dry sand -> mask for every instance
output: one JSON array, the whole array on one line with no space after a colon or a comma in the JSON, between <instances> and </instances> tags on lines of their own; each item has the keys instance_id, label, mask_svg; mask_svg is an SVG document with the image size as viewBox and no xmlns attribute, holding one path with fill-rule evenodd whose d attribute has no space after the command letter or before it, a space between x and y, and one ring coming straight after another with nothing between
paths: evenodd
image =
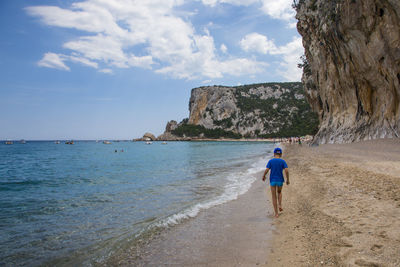
<instances>
[{"instance_id":1,"label":"dry sand","mask_svg":"<svg viewBox=\"0 0 400 267\"><path fill-rule=\"evenodd\" d=\"M276 221L279 233L273 241L274 251L269 254L269 266L318 266L322 265L339 266L400 266L400 139L387 139L340 145L322 145L318 147L311 147L287 146L286 156L291 172L291 185L285 188L284 196L286 208L281 217Z\"/></svg>"},{"instance_id":2,"label":"dry sand","mask_svg":"<svg viewBox=\"0 0 400 267\"><path fill-rule=\"evenodd\" d=\"M288 163L291 175L291 185L284 187L283 203L284 211L278 219L273 218L269 190L266 184L260 181L261 175L248 192L235 200L202 212L197 217L160 234L149 243L141 245L139 250L129 249L118 265L133 266L156 266L167 265L190 266L317 266L325 265L334 266L400 266L400 139L387 139L340 145L324 145L317 147L287 145L284 150L284 158Z\"/></svg>"}]
</instances>

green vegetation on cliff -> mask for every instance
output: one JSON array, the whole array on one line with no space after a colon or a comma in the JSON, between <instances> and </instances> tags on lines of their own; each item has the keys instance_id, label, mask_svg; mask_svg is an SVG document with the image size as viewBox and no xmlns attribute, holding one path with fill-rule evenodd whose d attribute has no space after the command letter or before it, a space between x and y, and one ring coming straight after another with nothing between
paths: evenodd
<instances>
[{"instance_id":1,"label":"green vegetation on cliff","mask_svg":"<svg viewBox=\"0 0 400 267\"><path fill-rule=\"evenodd\" d=\"M222 137L225 138L229 138L238 139L242 137L240 134L234 133L230 131L226 131L222 129L219 128L215 129L208 129L203 126L199 125L184 124L180 124L176 129L172 131L172 135L173 134L180 137L199 137L201 136L205 138L217 139Z\"/></svg>"},{"instance_id":2,"label":"green vegetation on cliff","mask_svg":"<svg viewBox=\"0 0 400 267\"><path fill-rule=\"evenodd\" d=\"M305 98L303 87L300 82L288 82L284 83L271 83L253 84L234 87L218 86L209 86L196 88L192 90L189 107L190 113L189 119L183 120L171 134L181 137L228 138L260 138L281 137L302 136L316 133L318 128L318 117L316 113L312 112L310 107Z\"/></svg>"},{"instance_id":3,"label":"green vegetation on cliff","mask_svg":"<svg viewBox=\"0 0 400 267\"><path fill-rule=\"evenodd\" d=\"M262 134L255 133L255 137L261 137L265 138L272 137L287 137L296 136L313 135L317 132L319 122L317 114L311 110L310 106L305 99L303 87L301 83L297 82L288 82L284 83L269 83L240 86L235 92L235 96L237 101L237 105L243 118L247 112L252 112L257 109L260 113L259 115L263 120L268 121L270 133ZM272 97L261 99L255 92L250 90L259 87L270 87L274 90L284 89L282 94L278 98Z\"/></svg>"}]
</instances>

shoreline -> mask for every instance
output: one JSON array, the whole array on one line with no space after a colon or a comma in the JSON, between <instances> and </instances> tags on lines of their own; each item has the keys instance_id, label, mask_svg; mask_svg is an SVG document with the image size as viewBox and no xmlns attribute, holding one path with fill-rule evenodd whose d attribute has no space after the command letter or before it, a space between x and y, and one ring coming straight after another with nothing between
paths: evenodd
<instances>
[{"instance_id":1,"label":"shoreline","mask_svg":"<svg viewBox=\"0 0 400 267\"><path fill-rule=\"evenodd\" d=\"M203 142L214 142L212 141L221 142L260 142L279 143L289 143L288 138L242 138L238 139L230 138L221 138L217 139L203 138L192 138L194 139L186 138L188 139L174 140L155 140L150 142ZM302 143L303 141L305 143L310 141L312 139L302 139ZM132 142L145 142L147 141L141 140L135 140Z\"/></svg>"},{"instance_id":2,"label":"shoreline","mask_svg":"<svg viewBox=\"0 0 400 267\"><path fill-rule=\"evenodd\" d=\"M165 139L159 140L154 140L150 142L182 142L186 141L188 142L197 141L201 142L202 141L208 141L229 142L233 141L238 142L272 142L276 143L283 142L283 140L287 138L240 138L242 139L224 138L215 139L207 138L189 138L185 139L183 138L180 140L169 140ZM115 143L134 142L147 142L141 138L131 139L127 140L123 139L82 139L65 139L43 140L33 140L27 139L23 141L30 142L53 142L58 141L62 142L72 140L76 142L91 142L110 141ZM18 140L11 139L9 140L0 140L0 144L4 144L4 142L9 141L15 142L17 144L22 140Z\"/></svg>"},{"instance_id":3,"label":"shoreline","mask_svg":"<svg viewBox=\"0 0 400 267\"><path fill-rule=\"evenodd\" d=\"M256 174L256 179L249 190L236 199L202 211L195 217L186 220L182 223L158 232L149 242L143 242L137 250L127 250L115 261L111 261L106 265L135 266L160 266L164 265L195 266L201 265L214 266L289 266L400 266L399 250L400 244L400 139L385 139L338 145L322 145L314 147L284 144L284 158L290 167L291 185L284 185L283 204L284 211L278 219L274 219L268 184L261 182L262 171Z\"/></svg>"},{"instance_id":4,"label":"shoreline","mask_svg":"<svg viewBox=\"0 0 400 267\"><path fill-rule=\"evenodd\" d=\"M281 142L279 138L273 139L275 138L266 138L268 139L262 138L242 138L238 139L230 138L220 138L216 139L208 138L191 138L187 137L187 138L182 137L182 139L176 139L170 140L166 139L154 140L153 141L149 140L147 141L156 142L211 142L215 141L218 142L268 142L277 143ZM142 138L138 138L140 139L133 139L132 142L146 142L146 140L142 140Z\"/></svg>"},{"instance_id":5,"label":"shoreline","mask_svg":"<svg viewBox=\"0 0 400 267\"><path fill-rule=\"evenodd\" d=\"M248 191L238 196L238 198L200 211L195 217L187 219L180 223L156 232L148 241L144 240L139 244L108 260L105 265L134 266L157 266L168 265L191 266L196 265L219 266L230 266L242 264L263 265L267 264L267 256L265 250L271 242L274 231L273 213L268 202L265 184L261 180L262 170L252 175L257 178L252 183Z\"/></svg>"}]
</instances>

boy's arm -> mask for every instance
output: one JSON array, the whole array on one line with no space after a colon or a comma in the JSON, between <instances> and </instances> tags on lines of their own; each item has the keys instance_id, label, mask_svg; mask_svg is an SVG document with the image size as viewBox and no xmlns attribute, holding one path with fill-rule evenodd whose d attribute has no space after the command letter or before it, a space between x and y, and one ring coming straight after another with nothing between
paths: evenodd
<instances>
[{"instance_id":1,"label":"boy's arm","mask_svg":"<svg viewBox=\"0 0 400 267\"><path fill-rule=\"evenodd\" d=\"M268 173L270 169L268 168L266 168L266 170L264 172L262 180L265 181L266 180L266 176Z\"/></svg>"},{"instance_id":2,"label":"boy's arm","mask_svg":"<svg viewBox=\"0 0 400 267\"><path fill-rule=\"evenodd\" d=\"M289 177L289 172L288 168L283 169L285 170L286 180L286 184L289 185L290 184Z\"/></svg>"}]
</instances>

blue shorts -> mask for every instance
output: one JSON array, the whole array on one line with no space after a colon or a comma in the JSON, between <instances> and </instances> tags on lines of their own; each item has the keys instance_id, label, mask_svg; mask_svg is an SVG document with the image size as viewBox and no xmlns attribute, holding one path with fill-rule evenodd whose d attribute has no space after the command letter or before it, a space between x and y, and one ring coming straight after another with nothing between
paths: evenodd
<instances>
[{"instance_id":1,"label":"blue shorts","mask_svg":"<svg viewBox=\"0 0 400 267\"><path fill-rule=\"evenodd\" d=\"M283 182L274 181L270 181L270 186L275 186L282 187L283 186Z\"/></svg>"}]
</instances>

